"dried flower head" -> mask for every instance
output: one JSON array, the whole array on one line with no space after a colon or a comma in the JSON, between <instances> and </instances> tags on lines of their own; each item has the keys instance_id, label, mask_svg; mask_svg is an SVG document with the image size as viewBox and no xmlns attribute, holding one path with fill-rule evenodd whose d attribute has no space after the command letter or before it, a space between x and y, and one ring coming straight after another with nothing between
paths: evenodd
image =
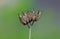
<instances>
[{"instance_id":1,"label":"dried flower head","mask_svg":"<svg viewBox=\"0 0 60 39\"><path fill-rule=\"evenodd\" d=\"M19 17L20 22L24 25L28 25L29 24L33 25L34 23L34 22L38 21L39 17L40 19L41 14L42 13L38 11L36 15L33 13L35 13L33 9L32 12L25 13L21 16L22 15L18 15ZM31 24L31 22L32 22L32 23Z\"/></svg>"}]
</instances>

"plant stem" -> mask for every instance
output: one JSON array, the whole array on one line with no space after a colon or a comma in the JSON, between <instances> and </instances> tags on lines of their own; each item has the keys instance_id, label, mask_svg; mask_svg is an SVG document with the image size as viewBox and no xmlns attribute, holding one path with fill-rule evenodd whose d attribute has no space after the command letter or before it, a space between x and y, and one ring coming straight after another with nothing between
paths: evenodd
<instances>
[{"instance_id":1,"label":"plant stem","mask_svg":"<svg viewBox=\"0 0 60 39\"><path fill-rule=\"evenodd\" d=\"M31 39L31 27L30 25L29 32L29 39Z\"/></svg>"}]
</instances>

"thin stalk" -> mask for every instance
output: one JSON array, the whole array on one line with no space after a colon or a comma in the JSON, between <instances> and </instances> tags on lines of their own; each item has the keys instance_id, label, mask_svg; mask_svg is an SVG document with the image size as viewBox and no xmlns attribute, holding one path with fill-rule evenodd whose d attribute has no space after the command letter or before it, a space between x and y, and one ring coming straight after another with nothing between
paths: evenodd
<instances>
[{"instance_id":1,"label":"thin stalk","mask_svg":"<svg viewBox=\"0 0 60 39\"><path fill-rule=\"evenodd\" d=\"M29 32L29 39L31 39L31 27L30 25Z\"/></svg>"}]
</instances>

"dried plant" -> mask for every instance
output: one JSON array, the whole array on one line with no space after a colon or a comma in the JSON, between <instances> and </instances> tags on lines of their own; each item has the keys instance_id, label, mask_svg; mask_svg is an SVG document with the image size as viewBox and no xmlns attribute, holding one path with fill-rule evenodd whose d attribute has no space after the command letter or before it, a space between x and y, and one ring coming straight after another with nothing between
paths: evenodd
<instances>
[{"instance_id":1,"label":"dried plant","mask_svg":"<svg viewBox=\"0 0 60 39\"><path fill-rule=\"evenodd\" d=\"M38 21L41 15L41 12L38 11L36 15L33 8L31 12L27 12L22 15L20 15L18 14L19 19L20 21L23 25L27 25L29 29L29 39L31 39L31 30L32 26L34 23L34 22Z\"/></svg>"}]
</instances>

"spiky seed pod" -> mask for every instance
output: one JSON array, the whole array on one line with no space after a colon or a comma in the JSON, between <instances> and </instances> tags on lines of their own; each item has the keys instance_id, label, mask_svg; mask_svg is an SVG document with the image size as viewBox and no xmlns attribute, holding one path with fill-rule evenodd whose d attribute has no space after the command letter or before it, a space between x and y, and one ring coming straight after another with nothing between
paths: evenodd
<instances>
[{"instance_id":1,"label":"spiky seed pod","mask_svg":"<svg viewBox=\"0 0 60 39\"><path fill-rule=\"evenodd\" d=\"M25 17L20 15L19 18L20 22L24 25L27 25L26 19L24 18Z\"/></svg>"},{"instance_id":2,"label":"spiky seed pod","mask_svg":"<svg viewBox=\"0 0 60 39\"><path fill-rule=\"evenodd\" d=\"M37 15L36 16L36 20L38 20L41 16L41 12L38 11Z\"/></svg>"},{"instance_id":3,"label":"spiky seed pod","mask_svg":"<svg viewBox=\"0 0 60 39\"><path fill-rule=\"evenodd\" d=\"M27 16L27 17L29 20L30 23L31 21L33 16L32 13L28 13Z\"/></svg>"},{"instance_id":4,"label":"spiky seed pod","mask_svg":"<svg viewBox=\"0 0 60 39\"><path fill-rule=\"evenodd\" d=\"M37 11L39 12L34 16L33 17L33 21L37 21L40 17L41 16L41 12Z\"/></svg>"},{"instance_id":5,"label":"spiky seed pod","mask_svg":"<svg viewBox=\"0 0 60 39\"><path fill-rule=\"evenodd\" d=\"M36 21L40 18L41 14L42 13L38 11L36 15L34 14L34 10L32 8L32 12L25 13L24 12L22 17L20 14L19 19L23 25L28 25L28 23L31 25L33 25L35 21Z\"/></svg>"}]
</instances>

